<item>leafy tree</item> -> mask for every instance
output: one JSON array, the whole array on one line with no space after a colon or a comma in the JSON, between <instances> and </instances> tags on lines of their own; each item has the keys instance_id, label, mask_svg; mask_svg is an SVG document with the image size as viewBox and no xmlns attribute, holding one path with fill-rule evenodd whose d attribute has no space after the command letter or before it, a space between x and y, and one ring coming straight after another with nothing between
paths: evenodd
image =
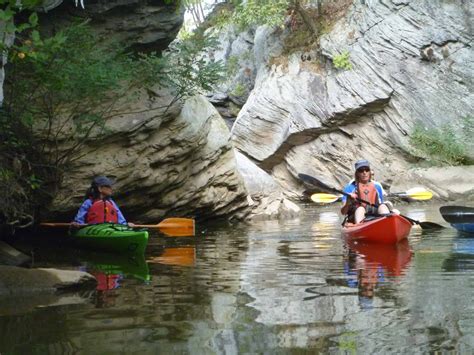
<instances>
[{"instance_id":1,"label":"leafy tree","mask_svg":"<svg viewBox=\"0 0 474 355\"><path fill-rule=\"evenodd\" d=\"M124 113L115 111L117 102L127 96L133 89L146 85L157 85L172 89L175 94L174 100L170 104L202 90L210 90L212 85L219 80L223 72L222 63L206 60L198 55L205 49L217 45L216 39L196 36L179 43L161 56L155 53L139 55L138 59L120 52L120 48L114 45L103 47L97 44L97 40L94 34L84 22L70 27L47 39L42 39L37 31L33 31L30 39L24 41L16 47L11 56L11 69L7 79L6 109L11 117L15 117L32 131L41 131L45 142L53 143L56 148L43 144L40 151L47 152L51 159L49 163L56 168L62 168L78 157L76 153L92 134L99 135L104 132L105 120L114 114ZM61 141L75 142L66 150L56 149Z\"/></svg>"},{"instance_id":2,"label":"leafy tree","mask_svg":"<svg viewBox=\"0 0 474 355\"><path fill-rule=\"evenodd\" d=\"M18 194L29 197L23 200L25 209L32 199L31 190L40 191L47 184L50 191L61 178L62 172L69 167L70 163L79 158L81 149L91 137L97 138L106 133L105 122L114 115L130 113L119 110L118 103L128 98L136 89L157 85L168 88L174 95L174 99L167 105L155 109L166 110L177 101L201 91L209 90L221 77L224 69L222 63L204 59L201 54L217 43L215 39L195 35L174 45L170 50L160 54L155 53L135 55L123 53L121 48L114 44L105 45L98 43L97 38L86 23L79 23L60 31L50 38L42 38L37 29L18 37L14 46L10 49L5 88L5 104L0 116L0 166L11 166L0 174L0 193L6 198L3 193L14 179L21 184L17 194L11 195L11 200L20 201ZM11 213L0 207L0 222L15 219L15 213ZM12 167L14 161L24 161L16 172Z\"/></svg>"},{"instance_id":3,"label":"leafy tree","mask_svg":"<svg viewBox=\"0 0 474 355\"><path fill-rule=\"evenodd\" d=\"M231 20L243 29L258 25L278 26L283 25L289 4L289 0L261 1L257 0L248 0L237 5L235 14Z\"/></svg>"}]
</instances>

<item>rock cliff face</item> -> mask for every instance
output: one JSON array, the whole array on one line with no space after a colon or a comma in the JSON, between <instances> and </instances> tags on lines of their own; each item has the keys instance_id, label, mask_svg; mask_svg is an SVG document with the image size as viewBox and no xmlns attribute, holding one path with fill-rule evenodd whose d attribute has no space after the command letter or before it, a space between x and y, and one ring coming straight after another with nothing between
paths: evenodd
<instances>
[{"instance_id":1,"label":"rock cliff face","mask_svg":"<svg viewBox=\"0 0 474 355\"><path fill-rule=\"evenodd\" d=\"M308 173L338 188L351 178L353 162L363 157L372 161L376 177L394 190L401 191L419 182L448 198L474 193L474 170L470 167L447 169L414 169L418 159L409 143L409 136L416 123L431 128L451 121L458 131L459 118L472 115L474 99L473 87L474 67L472 17L474 4L464 1L355 0L345 17L320 39L320 51L283 56L282 43L287 31L262 27L248 33L222 34L223 49L213 54L215 58L228 60L234 56L242 67L210 100L218 105L232 101L238 109L245 101L230 134L219 114L205 98L197 96L164 112L159 106L166 106L170 99L167 93L145 92L126 110L133 113L112 118L107 122L108 136L90 140L73 167L65 176L59 193L50 207L49 218L72 218L92 177L101 173L116 178L116 198L130 221L156 221L166 215L195 215L205 218L220 216L246 216L251 212L267 216L282 216L284 210L294 215L299 209L284 199L284 195L299 198L303 189L297 173ZM182 13L159 2L123 0L86 2L86 8L98 32L107 36L112 33L129 48L151 50L164 48L174 36L182 21ZM46 14L53 24L80 10L71 3L64 3ZM332 58L348 50L353 69L344 71L333 67ZM238 93L234 90L240 83L245 88ZM467 142L474 157L473 142ZM450 189L445 188L446 181L450 182ZM67 149L68 142L61 142Z\"/></svg>"},{"instance_id":2,"label":"rock cliff face","mask_svg":"<svg viewBox=\"0 0 474 355\"><path fill-rule=\"evenodd\" d=\"M336 187L346 183L352 174L354 161L363 157L371 160L378 179L384 181L395 189L412 184L416 181L425 182L441 195L443 188L426 179L427 174L413 169L416 159L408 138L416 123L431 129L451 121L455 129L459 129L460 119L472 115L474 103L473 83L474 75L472 40L474 3L465 1L356 1L346 14L320 41L322 58L313 55L310 61L300 52L289 57L286 65L259 66L255 86L232 128L233 143L240 151L276 178L289 194L301 194L301 188L295 178L299 172L309 173ZM334 68L331 58L348 50L353 69L344 71ZM258 54L262 48L274 47L275 37L285 36L274 32L265 36L267 44L253 50ZM471 155L474 156L473 142L466 142ZM465 172L474 181L473 169L465 168ZM472 184L461 192L474 194ZM269 29L258 29L255 38L260 33ZM276 51L272 58L282 57Z\"/></svg>"},{"instance_id":3,"label":"rock cliff face","mask_svg":"<svg viewBox=\"0 0 474 355\"><path fill-rule=\"evenodd\" d=\"M159 221L163 216L170 215L196 216L204 218L242 213L246 215L245 209L248 205L247 193L240 175L237 170L228 128L213 106L201 96L190 98L181 106L175 106L166 113L155 108L165 105L159 100L149 100L145 95L142 100L135 103L136 107L129 107L130 112L141 112L114 117L107 122L108 134L95 139L91 139L80 153L83 157L75 163L70 172L65 175L61 188L50 208L49 217L66 219L73 217L93 176L106 174L116 180L115 197L129 220L140 221ZM144 106L152 110L143 112ZM63 142L65 148L68 142Z\"/></svg>"},{"instance_id":4,"label":"rock cliff face","mask_svg":"<svg viewBox=\"0 0 474 355\"><path fill-rule=\"evenodd\" d=\"M267 173L255 166L249 167L236 162L229 130L215 108L200 95L165 110L159 107L166 107L171 100L170 94L150 88L137 99L127 101L125 112L136 112L114 117L107 121L107 135L90 139L78 154L81 158L66 172L58 193L44 215L49 219L71 219L80 204L93 176L107 175L116 179L115 197L129 220L148 222L156 222L164 216L195 216L202 219L214 217L241 218L258 214L263 218L294 215L300 208L283 198L282 191L278 188L270 195L262 196L260 191L251 192L253 198L247 195L255 184L245 183L241 175L249 173L253 182L261 182L269 178ZM43 21L52 28L64 21L68 21L71 14L78 14L89 18L98 35L111 36L131 49L150 50L164 49L174 37L182 21L183 14L172 6L165 6L159 1L109 1L87 2L85 12L67 1L45 14ZM245 40L241 40L239 46L233 45L239 53L246 48ZM66 149L71 143L64 140L60 144L61 149ZM245 71L245 75L253 85L252 76Z\"/></svg>"},{"instance_id":5,"label":"rock cliff face","mask_svg":"<svg viewBox=\"0 0 474 355\"><path fill-rule=\"evenodd\" d=\"M164 110L171 100L170 93L149 89L133 100L126 100L124 112L135 112L110 118L106 123L107 135L98 137L91 137L78 155L82 156L65 174L58 192L51 204L44 212L43 218L54 219L71 219L84 198L84 193L94 175L108 175L116 180L114 196L129 221L158 222L163 216L195 216L202 218L233 215L241 218L249 213L246 188L237 170L228 128L213 106L202 97L196 96ZM166 5L161 1L120 0L114 1L85 1L85 10L75 6L73 1L53 1L45 4L42 19L42 27L50 30L71 20L71 15L89 19L100 40L114 39L129 49L140 51L162 51L174 39L182 24L184 8L176 8L176 4ZM64 140L60 142L60 149L66 149L72 143Z\"/></svg>"},{"instance_id":6,"label":"rock cliff face","mask_svg":"<svg viewBox=\"0 0 474 355\"><path fill-rule=\"evenodd\" d=\"M167 5L164 1L140 0L96 0L84 1L85 7L76 6L74 1L49 0L44 2L43 9L46 13L42 17L42 27L48 26L52 30L57 26L70 21L75 17L88 19L100 38L108 39L112 38L130 49L144 52L151 51L159 52L167 48L170 42L174 40L182 25L184 17L184 7L177 6L178 1Z\"/></svg>"}]
</instances>

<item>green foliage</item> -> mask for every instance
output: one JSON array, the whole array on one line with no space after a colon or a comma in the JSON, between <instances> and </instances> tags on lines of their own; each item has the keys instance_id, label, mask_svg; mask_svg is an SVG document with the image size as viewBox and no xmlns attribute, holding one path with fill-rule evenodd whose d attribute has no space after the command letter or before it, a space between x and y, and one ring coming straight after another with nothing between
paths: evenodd
<instances>
[{"instance_id":1,"label":"green foliage","mask_svg":"<svg viewBox=\"0 0 474 355\"><path fill-rule=\"evenodd\" d=\"M193 95L199 92L212 90L213 86L222 80L225 70L224 64L220 61L216 61L206 58L205 54L217 48L219 44L217 38L196 33L193 36L186 40L178 42L164 54L162 60L163 69L159 76L162 86L172 88L176 91L176 98L179 99Z\"/></svg>"},{"instance_id":2,"label":"green foliage","mask_svg":"<svg viewBox=\"0 0 474 355\"><path fill-rule=\"evenodd\" d=\"M191 35L164 54L140 54L135 56L124 54L120 46L113 44L106 45L99 42L97 37L85 23L79 23L59 31L51 38L43 38L39 31L31 28L19 35L14 46L9 49L9 63L6 69L4 106L0 114L0 165L6 172L0 186L0 193L3 197L1 205L6 205L8 201L18 201L17 206L26 206L34 199L33 195L41 195L47 192L42 185L49 185L48 191L61 178L61 174L71 162L80 157L79 152L90 138L99 139L105 132L105 122L112 116L126 113L123 103L142 87L157 86L168 89L176 96L167 106L155 108L165 111L176 101L204 90L211 90L212 86L221 79L224 72L222 63L207 59L202 55L216 47L217 41L213 38ZM0 224L23 215L22 208L10 211L0 206ZM33 26L38 18L32 14L28 26ZM17 183L8 195L12 179ZM29 196L22 200L20 196Z\"/></svg>"},{"instance_id":3,"label":"green foliage","mask_svg":"<svg viewBox=\"0 0 474 355\"><path fill-rule=\"evenodd\" d=\"M233 12L228 9L222 9L213 19L212 17L211 22L208 27L212 27L217 29L221 29L228 25L228 24L232 22Z\"/></svg>"},{"instance_id":4,"label":"green foliage","mask_svg":"<svg viewBox=\"0 0 474 355\"><path fill-rule=\"evenodd\" d=\"M357 348L356 335L358 335L354 332L348 332L341 334L339 337L338 347L340 352L346 354L356 354L357 352Z\"/></svg>"},{"instance_id":5,"label":"green foliage","mask_svg":"<svg viewBox=\"0 0 474 355\"><path fill-rule=\"evenodd\" d=\"M42 39L38 31L32 31L30 37L12 49L10 57L11 66L7 72L6 99L5 105L11 117L18 120L30 130L43 130L47 135L46 139L63 140L75 139L84 140L90 135L94 128L103 127L104 117L111 109L103 105L113 97L125 95L126 89L122 83L133 77L133 67L129 67L130 59L119 53L118 49L111 46L105 48L97 46L96 37L85 24L77 24L59 32L51 38ZM66 163L72 157L73 149L66 154L57 154L51 163L55 165Z\"/></svg>"},{"instance_id":6,"label":"green foliage","mask_svg":"<svg viewBox=\"0 0 474 355\"><path fill-rule=\"evenodd\" d=\"M177 36L178 40L182 41L189 40L192 36L193 35L192 32L188 31L184 25L180 30Z\"/></svg>"},{"instance_id":7,"label":"green foliage","mask_svg":"<svg viewBox=\"0 0 474 355\"><path fill-rule=\"evenodd\" d=\"M231 95L239 97L244 96L246 92L246 88L242 83L238 83L234 88L231 93Z\"/></svg>"},{"instance_id":8,"label":"green foliage","mask_svg":"<svg viewBox=\"0 0 474 355\"><path fill-rule=\"evenodd\" d=\"M338 55L334 55L333 60L334 66L339 69L350 70L352 69L352 65L350 61L350 55L348 51L344 51L344 52Z\"/></svg>"},{"instance_id":9,"label":"green foliage","mask_svg":"<svg viewBox=\"0 0 474 355\"><path fill-rule=\"evenodd\" d=\"M103 46L97 43L97 38L83 22L57 32L52 38L42 38L38 31L31 31L29 37L20 39L10 52L10 62L6 71L4 111L0 111L0 166L5 169L5 179L0 184L1 205L15 205L15 209L0 208L0 224L17 219L23 225L24 215L32 215L33 206L48 197L48 192L61 178L61 174L75 160L81 157L81 148L92 138L99 139L106 133L105 124L108 118L127 112L123 105L138 89L148 86L158 86L169 89L176 96L168 105L155 108L165 111L176 101L204 90L210 90L213 84L220 80L224 71L222 63L204 59L202 53L216 45L215 39L195 36L177 44L169 52L159 55L154 53L135 56L125 55L117 45Z\"/></svg>"},{"instance_id":10,"label":"green foliage","mask_svg":"<svg viewBox=\"0 0 474 355\"><path fill-rule=\"evenodd\" d=\"M289 4L288 0L249 0L238 4L232 20L242 31L256 25L282 26L284 22Z\"/></svg>"},{"instance_id":11,"label":"green foliage","mask_svg":"<svg viewBox=\"0 0 474 355\"><path fill-rule=\"evenodd\" d=\"M465 138L468 139L472 139L473 136L474 138L474 116L467 116L469 117L465 117L461 118L460 122L461 126L461 129Z\"/></svg>"},{"instance_id":12,"label":"green foliage","mask_svg":"<svg viewBox=\"0 0 474 355\"><path fill-rule=\"evenodd\" d=\"M21 224L32 223L32 216L24 211L28 210L33 199L32 194L32 189L29 188L22 176L15 172L9 167L5 166L6 162L0 160L1 164L0 171L0 200L2 204L0 207L0 225L8 224L13 227Z\"/></svg>"},{"instance_id":13,"label":"green foliage","mask_svg":"<svg viewBox=\"0 0 474 355\"><path fill-rule=\"evenodd\" d=\"M420 154L425 157L426 160L434 165L468 165L473 163L467 155L463 141L455 132L451 125L445 124L438 128L428 129L420 125L416 125L410 137L410 143L415 149L415 153ZM473 119L464 119L467 124L462 127L462 135L466 138L472 138L473 130Z\"/></svg>"},{"instance_id":14,"label":"green foliage","mask_svg":"<svg viewBox=\"0 0 474 355\"><path fill-rule=\"evenodd\" d=\"M31 190L35 190L39 189L42 183L42 180L33 174L29 176L28 175L27 180L28 184L31 189Z\"/></svg>"},{"instance_id":15,"label":"green foliage","mask_svg":"<svg viewBox=\"0 0 474 355\"><path fill-rule=\"evenodd\" d=\"M315 40L313 33L305 26L301 26L298 30L290 32L284 39L284 54L287 55L297 51L299 52L303 48L306 50L310 50L313 48Z\"/></svg>"},{"instance_id":16,"label":"green foliage","mask_svg":"<svg viewBox=\"0 0 474 355\"><path fill-rule=\"evenodd\" d=\"M12 0L8 1L0 0L0 4L3 4L4 8L0 9L0 21L5 25L2 29L2 34L3 36L0 42L0 51L3 53L8 53L8 47L5 43L6 36L10 34L11 35L18 34L30 29L35 28L38 24L38 15L34 12L28 17L28 21L18 24L15 23L14 19L15 15L21 11L21 10L31 8L35 5L39 3L39 1L30 1L26 2L23 6L19 6L20 4L19 2Z\"/></svg>"},{"instance_id":17,"label":"green foliage","mask_svg":"<svg viewBox=\"0 0 474 355\"><path fill-rule=\"evenodd\" d=\"M105 121L112 111L116 102L130 94L131 88L157 85L172 89L176 94L175 101L204 90L211 90L213 84L220 80L224 69L222 63L207 60L201 55L205 50L216 46L217 42L214 38L194 35L188 39L177 43L173 49L162 55L154 53L146 55L142 54L135 58L122 54L117 46L112 45L105 47L97 45L97 38L83 22L60 31L54 37L43 39L37 31L33 31L30 38L21 42L12 52L10 60L13 66L7 77L6 103L10 116L16 118L31 130L41 130L48 133L47 140L64 140L79 141L72 149L64 154L57 154L52 164L57 166L65 164L73 158L74 154L92 134L96 136L103 132ZM23 52L24 56L19 58L18 54Z\"/></svg>"},{"instance_id":18,"label":"green foliage","mask_svg":"<svg viewBox=\"0 0 474 355\"><path fill-rule=\"evenodd\" d=\"M10 119L4 110L0 110L0 226L3 224L23 224L25 220L31 221L31 214L24 211L29 210L30 204L34 199L33 189L39 188L36 178L29 183L28 180L32 172L32 168L26 156L30 152L33 160L35 154L30 145L29 136L23 134L22 126L17 122Z\"/></svg>"},{"instance_id":19,"label":"green foliage","mask_svg":"<svg viewBox=\"0 0 474 355\"><path fill-rule=\"evenodd\" d=\"M236 74L239 68L239 57L234 55L230 56L229 56L226 62L226 71L228 75L228 76L232 76Z\"/></svg>"}]
</instances>

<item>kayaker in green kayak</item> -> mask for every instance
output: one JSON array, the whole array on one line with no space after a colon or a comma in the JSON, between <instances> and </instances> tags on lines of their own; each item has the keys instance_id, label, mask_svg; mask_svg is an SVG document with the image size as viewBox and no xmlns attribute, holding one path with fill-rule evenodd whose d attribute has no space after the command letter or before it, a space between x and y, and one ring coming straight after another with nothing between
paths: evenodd
<instances>
[{"instance_id":1,"label":"kayaker in green kayak","mask_svg":"<svg viewBox=\"0 0 474 355\"><path fill-rule=\"evenodd\" d=\"M369 161L364 159L356 162L355 165L355 179L345 186L344 192L352 196L349 198L344 195L342 198L344 205L341 209L341 213L347 216L347 220L352 223L358 224L365 219L366 215L390 214L390 209L384 201L384 191L381 184L372 180L372 173ZM374 207L364 203L357 201L357 198L367 201L379 207Z\"/></svg>"},{"instance_id":2,"label":"kayaker in green kayak","mask_svg":"<svg viewBox=\"0 0 474 355\"><path fill-rule=\"evenodd\" d=\"M116 203L112 199L112 180L104 176L98 176L92 181L91 185L86 192L85 200L79 209L71 225L75 227L87 224L112 223L126 225L133 227L134 223L128 223Z\"/></svg>"}]
</instances>

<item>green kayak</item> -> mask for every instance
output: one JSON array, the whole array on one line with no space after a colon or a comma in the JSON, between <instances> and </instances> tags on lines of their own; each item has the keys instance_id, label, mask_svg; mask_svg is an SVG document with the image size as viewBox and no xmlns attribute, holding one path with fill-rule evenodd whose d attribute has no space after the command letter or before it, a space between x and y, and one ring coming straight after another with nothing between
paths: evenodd
<instances>
[{"instance_id":1,"label":"green kayak","mask_svg":"<svg viewBox=\"0 0 474 355\"><path fill-rule=\"evenodd\" d=\"M134 229L124 225L108 223L102 223L104 224L89 225L76 230L71 230L70 235L72 242L81 247L84 247L89 249L98 250L121 253L138 253L143 254L146 248L148 240L148 231L143 229Z\"/></svg>"}]
</instances>

